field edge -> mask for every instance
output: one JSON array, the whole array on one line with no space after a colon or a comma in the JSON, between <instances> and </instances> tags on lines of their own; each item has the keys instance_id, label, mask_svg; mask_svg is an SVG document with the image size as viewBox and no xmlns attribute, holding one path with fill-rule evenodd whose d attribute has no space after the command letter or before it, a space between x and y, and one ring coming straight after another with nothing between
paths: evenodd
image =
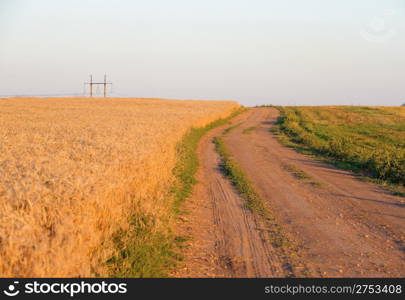
<instances>
[{"instance_id":1,"label":"field edge","mask_svg":"<svg viewBox=\"0 0 405 300\"><path fill-rule=\"evenodd\" d=\"M113 237L113 241L118 254L106 261L110 277L129 277L144 278L169 277L169 272L175 268L177 263L183 259L177 252L183 245L186 240L184 237L178 236L174 233L171 224L183 213L182 204L191 196L194 184L197 183L195 176L199 165L197 153L197 149L200 139L209 131L217 127L227 124L231 119L248 110L243 106L233 110L228 117L218 119L202 127L194 127L190 128L177 145L176 150L178 158L175 166L172 171L175 178L175 181L168 191L167 194L170 215L165 217L157 222L151 216L137 212L131 216L128 222L130 227L126 230L120 230L115 233ZM163 224L165 226L156 226L157 223Z\"/></svg>"},{"instance_id":2,"label":"field edge","mask_svg":"<svg viewBox=\"0 0 405 300\"><path fill-rule=\"evenodd\" d=\"M281 106L274 106L280 113L280 117L274 125L271 131L282 145L292 149L302 154L309 155L320 161L327 163L339 169L353 172L359 180L373 183L379 185L388 192L395 196L405 197L405 187L398 183L394 183L389 180L379 178L371 172L367 172L351 161L343 158L338 158L325 150L310 146L309 144L305 142L305 138L298 133L290 133L286 127L284 127L287 118L285 109ZM302 135L307 134L304 131Z\"/></svg>"}]
</instances>

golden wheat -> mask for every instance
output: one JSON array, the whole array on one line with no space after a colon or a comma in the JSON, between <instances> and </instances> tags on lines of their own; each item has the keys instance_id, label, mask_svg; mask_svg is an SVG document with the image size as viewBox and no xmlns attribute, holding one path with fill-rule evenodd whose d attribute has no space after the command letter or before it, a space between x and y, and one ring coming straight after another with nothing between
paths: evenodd
<instances>
[{"instance_id":1,"label":"golden wheat","mask_svg":"<svg viewBox=\"0 0 405 300\"><path fill-rule=\"evenodd\" d=\"M111 234L119 228L125 228L129 214L135 209L160 216L164 214L167 191L173 180L172 169L176 161L175 145L191 126L201 126L228 114L238 106L235 102L213 101L183 101L152 99L104 99L70 98L61 99L16 98L12 99L0 99L0 276L91 276L97 274L105 275L101 262L111 255L112 248L110 244Z\"/></svg>"}]
</instances>

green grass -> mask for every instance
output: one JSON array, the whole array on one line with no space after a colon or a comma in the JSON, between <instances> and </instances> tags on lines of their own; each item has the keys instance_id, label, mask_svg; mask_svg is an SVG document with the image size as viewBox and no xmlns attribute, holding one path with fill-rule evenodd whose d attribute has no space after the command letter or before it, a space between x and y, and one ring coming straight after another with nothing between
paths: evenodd
<instances>
[{"instance_id":1,"label":"green grass","mask_svg":"<svg viewBox=\"0 0 405 300\"><path fill-rule=\"evenodd\" d=\"M252 126L252 127L245 128L242 132L244 134L248 134L257 129L257 128L256 126Z\"/></svg>"},{"instance_id":2,"label":"green grass","mask_svg":"<svg viewBox=\"0 0 405 300\"><path fill-rule=\"evenodd\" d=\"M269 210L266 206L264 201L255 190L251 182L243 170L233 158L227 148L224 142L223 137L219 136L214 138L214 142L216 147L216 150L219 154L221 158L221 168L223 172L229 179L243 199L247 202L245 207L260 217L264 222L266 229L270 236L270 242L276 247L286 250L292 247L291 242L282 229L275 221Z\"/></svg>"},{"instance_id":3,"label":"green grass","mask_svg":"<svg viewBox=\"0 0 405 300\"><path fill-rule=\"evenodd\" d=\"M181 259L175 252L177 242L173 234L156 228L154 217L143 214L138 214L131 217L128 230L119 230L114 236L113 240L118 254L114 256L107 261L107 265L109 268L111 277L124 277L139 278L162 277L167 277L169 269L173 267L177 261Z\"/></svg>"},{"instance_id":4,"label":"green grass","mask_svg":"<svg viewBox=\"0 0 405 300\"><path fill-rule=\"evenodd\" d=\"M303 171L292 165L288 164L283 164L282 167L289 172L296 178L301 180L310 179L312 177Z\"/></svg>"},{"instance_id":5,"label":"green grass","mask_svg":"<svg viewBox=\"0 0 405 300\"><path fill-rule=\"evenodd\" d=\"M239 127L241 124L242 123L239 123L237 124L227 128L224 130L224 134L227 134Z\"/></svg>"},{"instance_id":6,"label":"green grass","mask_svg":"<svg viewBox=\"0 0 405 300\"><path fill-rule=\"evenodd\" d=\"M231 156L227 149L225 145L222 137L215 137L214 140L216 147L217 152L220 154L222 161L221 168L226 176L229 178L240 194L246 201L246 207L263 217L271 219L269 212L266 209L263 201L256 191L254 189L251 183L243 171Z\"/></svg>"},{"instance_id":7,"label":"green grass","mask_svg":"<svg viewBox=\"0 0 405 300\"><path fill-rule=\"evenodd\" d=\"M297 151L307 154L314 154L325 158L331 163L341 168L351 170L386 183L388 186L399 185L405 186L405 108L371 107L342 107L278 107L281 114L276 127L273 132L278 132L280 141L288 146L294 147Z\"/></svg>"},{"instance_id":8,"label":"green grass","mask_svg":"<svg viewBox=\"0 0 405 300\"><path fill-rule=\"evenodd\" d=\"M315 181L310 181L306 183L314 187L321 187L322 185L322 183Z\"/></svg>"},{"instance_id":9,"label":"green grass","mask_svg":"<svg viewBox=\"0 0 405 300\"><path fill-rule=\"evenodd\" d=\"M177 147L178 159L177 164L173 171L177 180L173 187L171 192L174 193L176 199L173 207L176 213L180 212L181 204L191 195L193 186L196 182L195 175L199 165L197 153L197 148L199 141L203 135L212 129L226 124L234 117L246 111L246 108L243 107L233 112L228 118L223 119L219 119L211 123L204 127L198 128L192 128L184 137ZM231 127L232 129L228 128L228 132L240 125L238 124Z\"/></svg>"},{"instance_id":10,"label":"green grass","mask_svg":"<svg viewBox=\"0 0 405 300\"><path fill-rule=\"evenodd\" d=\"M161 219L157 220L155 216L144 214L136 210L138 212L132 216L129 221L129 228L126 230L120 230L115 233L113 240L117 254L109 259L106 263L111 277L134 277L138 278L163 277L167 277L169 273L182 258L175 252L184 245L186 238L175 235L170 227L170 222L166 219ZM168 218L175 218L182 212L181 207L184 201L190 197L192 193L193 185L197 182L195 177L198 167L197 149L199 141L203 135L212 129L226 124L235 116L247 110L246 108L240 108L232 113L229 117L217 120L204 127L190 129L188 133L180 141L176 148L178 159L175 168L172 170L176 180L168 194L168 198L172 200L170 210L171 214ZM165 224L159 226L156 224Z\"/></svg>"},{"instance_id":11,"label":"green grass","mask_svg":"<svg viewBox=\"0 0 405 300\"><path fill-rule=\"evenodd\" d=\"M264 104L262 105L255 105L255 107L275 107L271 104Z\"/></svg>"},{"instance_id":12,"label":"green grass","mask_svg":"<svg viewBox=\"0 0 405 300\"><path fill-rule=\"evenodd\" d=\"M267 241L280 251L279 253L284 261L283 266L291 275L295 277L299 274L302 276L309 276L307 266L300 264L297 260L297 255L299 248L294 239L280 226L272 215L270 210L265 203L265 200L261 198L254 188L252 183L249 179L244 171L235 160L230 153L224 142L224 137L228 132L224 131L222 136L215 137L214 141L217 151L221 158L221 168L223 172L229 179L243 199L246 201L246 208L259 217L259 222L258 226L259 230L264 231L268 233L268 237ZM310 184L319 185L315 182L307 182ZM300 265L300 268L295 268Z\"/></svg>"},{"instance_id":13,"label":"green grass","mask_svg":"<svg viewBox=\"0 0 405 300\"><path fill-rule=\"evenodd\" d=\"M304 183L314 187L321 187L322 185L323 184L319 182L314 180L313 179L311 176L295 166L290 164L282 164L282 168L291 173L296 179L304 181Z\"/></svg>"}]
</instances>

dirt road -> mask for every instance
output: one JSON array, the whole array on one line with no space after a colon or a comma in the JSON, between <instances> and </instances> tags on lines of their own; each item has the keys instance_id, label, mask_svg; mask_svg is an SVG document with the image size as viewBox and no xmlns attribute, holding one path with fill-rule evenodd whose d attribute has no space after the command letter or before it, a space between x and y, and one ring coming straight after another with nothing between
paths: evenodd
<instances>
[{"instance_id":1,"label":"dirt road","mask_svg":"<svg viewBox=\"0 0 405 300\"><path fill-rule=\"evenodd\" d=\"M224 127L214 130L204 137L199 148L201 166L197 176L198 182L193 197L186 205L187 214L181 219L178 229L180 234L191 237L189 244L184 250L185 259L184 264L174 275L180 277L268 277L301 276L328 277L405 277L405 198L392 196L377 185L359 181L353 174L332 167L280 145L270 130L279 115L275 108L255 108L233 120L233 124L241 124L223 138L234 158L244 170L282 229L291 238L292 250L275 247L269 241L268 234L255 215L244 207L244 201L219 169L220 159L212 143L213 137L222 134Z\"/></svg>"}]
</instances>

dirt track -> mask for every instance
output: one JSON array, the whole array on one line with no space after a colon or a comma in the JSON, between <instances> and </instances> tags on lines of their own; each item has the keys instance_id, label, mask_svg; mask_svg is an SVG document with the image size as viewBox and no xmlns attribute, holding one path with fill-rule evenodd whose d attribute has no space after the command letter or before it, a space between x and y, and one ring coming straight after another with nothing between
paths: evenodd
<instances>
[{"instance_id":1,"label":"dirt track","mask_svg":"<svg viewBox=\"0 0 405 300\"><path fill-rule=\"evenodd\" d=\"M359 181L350 172L342 171L280 145L269 130L277 119L278 111L272 108L255 108L233 120L233 124L242 124L225 136L225 142L235 159L243 168L279 224L292 240L294 251L285 251L271 245L258 219L243 206L244 202L221 172L219 168L220 159L212 143L212 138L221 134L224 128L214 130L204 137L199 148L201 166L197 176L199 181L192 199L186 205L188 214L183 217L178 227L179 234L191 236L192 240L184 251L185 258L184 267L172 275L180 277L261 277L298 276L333 277L405 277L404 245L405 227L405 205L404 198L392 196L376 185ZM304 171L310 178L297 178L290 169ZM250 127L257 128L247 133L242 131Z\"/></svg>"}]
</instances>

